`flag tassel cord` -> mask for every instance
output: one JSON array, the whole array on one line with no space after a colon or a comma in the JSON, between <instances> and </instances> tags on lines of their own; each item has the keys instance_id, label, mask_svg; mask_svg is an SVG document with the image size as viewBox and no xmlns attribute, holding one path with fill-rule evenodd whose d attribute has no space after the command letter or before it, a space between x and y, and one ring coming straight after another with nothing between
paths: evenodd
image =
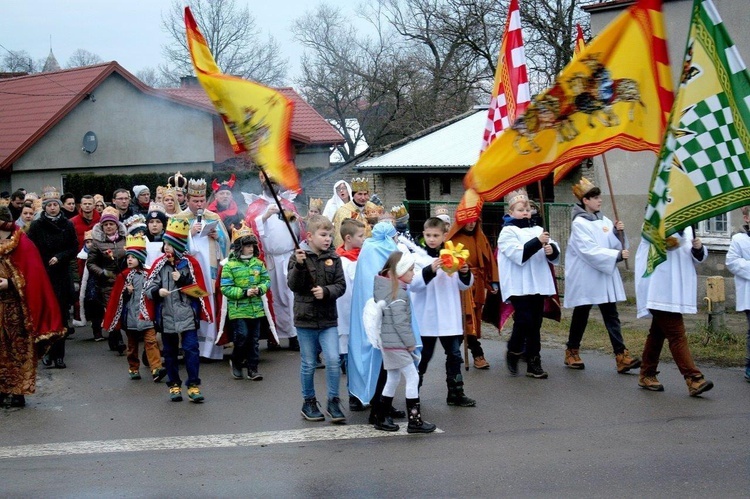
<instances>
[{"instance_id":1,"label":"flag tassel cord","mask_svg":"<svg viewBox=\"0 0 750 499\"><path fill-rule=\"evenodd\" d=\"M611 180L609 172L608 164L605 153L602 153L601 155L603 162L605 175L611 200L613 210L613 214L615 219L615 223L620 220L617 209ZM619 239L623 249L625 249L625 234L623 229L623 231L615 229L618 239ZM624 260L626 270L629 270L628 259Z\"/></svg>"}]
</instances>

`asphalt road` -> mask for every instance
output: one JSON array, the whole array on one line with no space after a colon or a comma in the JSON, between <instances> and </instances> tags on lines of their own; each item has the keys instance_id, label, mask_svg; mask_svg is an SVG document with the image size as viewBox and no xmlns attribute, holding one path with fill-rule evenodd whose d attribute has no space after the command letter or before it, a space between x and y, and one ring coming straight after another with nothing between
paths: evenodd
<instances>
[{"instance_id":1,"label":"asphalt road","mask_svg":"<svg viewBox=\"0 0 750 499\"><path fill-rule=\"evenodd\" d=\"M90 331L82 328L68 343L67 370L41 369L37 395L28 397L26 409L0 410L0 494L4 497L226 497L466 497L473 496L572 497L750 497L750 387L738 369L703 368L716 387L701 398L688 398L686 386L673 364L662 364L663 394L638 389L636 375L617 375L613 359L598 353L585 353L586 371L571 371L562 367L562 351L543 350L543 364L550 374L548 381L509 376L503 362L504 343L484 340L490 370L465 372L467 394L478 401L476 409L446 406L442 357L434 357L421 394L426 419L437 424L440 432L429 435L385 434L366 426L367 412L350 413L346 427L307 422L300 417L298 353L261 351L263 381L232 380L226 362L201 364L205 404L170 403L166 386L151 382L144 367L142 381L128 380L126 360L109 352L105 344L87 340ZM324 371L316 371L318 398L325 398ZM403 387L396 404L403 408Z\"/></svg>"}]
</instances>

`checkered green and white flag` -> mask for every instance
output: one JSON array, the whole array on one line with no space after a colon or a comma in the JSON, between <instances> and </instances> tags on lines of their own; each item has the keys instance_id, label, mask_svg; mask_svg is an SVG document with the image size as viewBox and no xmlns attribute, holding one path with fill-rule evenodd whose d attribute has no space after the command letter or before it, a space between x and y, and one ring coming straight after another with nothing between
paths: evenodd
<instances>
[{"instance_id":1,"label":"checkered green and white flag","mask_svg":"<svg viewBox=\"0 0 750 499\"><path fill-rule=\"evenodd\" d=\"M729 36L712 0L694 0L691 23L683 65L683 71L663 144L652 178L642 237L651 243L646 271L648 276L656 266L666 260L666 238L687 226L747 204L750 199L750 132L750 75L737 49Z\"/></svg>"}]
</instances>

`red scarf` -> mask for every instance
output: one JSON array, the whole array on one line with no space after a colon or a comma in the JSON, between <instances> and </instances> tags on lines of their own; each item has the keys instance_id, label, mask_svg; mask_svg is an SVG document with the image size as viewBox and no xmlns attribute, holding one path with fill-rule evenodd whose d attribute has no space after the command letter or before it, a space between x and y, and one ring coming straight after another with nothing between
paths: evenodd
<instances>
[{"instance_id":1,"label":"red scarf","mask_svg":"<svg viewBox=\"0 0 750 499\"><path fill-rule=\"evenodd\" d=\"M228 207L224 211L219 211L218 204L218 200L215 200L208 205L208 210L216 213L221 218L222 222L228 217L237 215L238 208L236 202L232 199Z\"/></svg>"},{"instance_id":2,"label":"red scarf","mask_svg":"<svg viewBox=\"0 0 750 499\"><path fill-rule=\"evenodd\" d=\"M349 250L345 250L345 245L341 245L340 247L336 249L336 253L340 256L352 261L357 261L361 250L361 248L353 248Z\"/></svg>"}]
</instances>

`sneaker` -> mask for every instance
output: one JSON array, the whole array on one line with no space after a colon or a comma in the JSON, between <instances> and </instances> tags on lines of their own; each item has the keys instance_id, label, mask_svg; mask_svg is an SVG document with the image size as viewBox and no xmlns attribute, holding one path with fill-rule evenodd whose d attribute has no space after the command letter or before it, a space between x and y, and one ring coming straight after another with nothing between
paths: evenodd
<instances>
[{"instance_id":1,"label":"sneaker","mask_svg":"<svg viewBox=\"0 0 750 499\"><path fill-rule=\"evenodd\" d=\"M486 360L484 356L478 356L474 358L474 365L475 369L484 370L489 369L490 365Z\"/></svg>"},{"instance_id":2,"label":"sneaker","mask_svg":"<svg viewBox=\"0 0 750 499\"><path fill-rule=\"evenodd\" d=\"M544 371L541 365L541 359L538 355L534 357L529 359L527 365L527 369L526 376L531 377L537 379L548 379L548 372Z\"/></svg>"},{"instance_id":3,"label":"sneaker","mask_svg":"<svg viewBox=\"0 0 750 499\"><path fill-rule=\"evenodd\" d=\"M59 358L54 360L54 367L58 369L64 369L67 367L63 359L61 358Z\"/></svg>"},{"instance_id":4,"label":"sneaker","mask_svg":"<svg viewBox=\"0 0 750 499\"><path fill-rule=\"evenodd\" d=\"M309 399L305 399L302 407L301 412L303 418L309 421L324 421L325 418L318 408L318 403L315 397Z\"/></svg>"},{"instance_id":5,"label":"sneaker","mask_svg":"<svg viewBox=\"0 0 750 499\"><path fill-rule=\"evenodd\" d=\"M655 375L651 375L649 376L641 374L639 377L638 385L642 388L651 391L664 391L664 386L660 383Z\"/></svg>"},{"instance_id":6,"label":"sneaker","mask_svg":"<svg viewBox=\"0 0 750 499\"><path fill-rule=\"evenodd\" d=\"M201 393L199 386L195 385L188 386L188 390L187 390L189 401L196 403L201 403L204 401L204 397Z\"/></svg>"},{"instance_id":7,"label":"sneaker","mask_svg":"<svg viewBox=\"0 0 750 499\"><path fill-rule=\"evenodd\" d=\"M131 380L140 380L142 379L140 373L136 370L129 370L129 376Z\"/></svg>"},{"instance_id":8,"label":"sneaker","mask_svg":"<svg viewBox=\"0 0 750 499\"><path fill-rule=\"evenodd\" d=\"M516 376L518 373L518 367L519 355L513 353L507 350L506 355L506 361L507 367L509 371L512 376Z\"/></svg>"},{"instance_id":9,"label":"sneaker","mask_svg":"<svg viewBox=\"0 0 750 499\"><path fill-rule=\"evenodd\" d=\"M622 353L616 355L616 360L617 372L622 374L626 373L632 369L638 368L641 364L641 360L637 357L632 357L626 348Z\"/></svg>"},{"instance_id":10,"label":"sneaker","mask_svg":"<svg viewBox=\"0 0 750 499\"><path fill-rule=\"evenodd\" d=\"M183 399L181 391L181 387L178 385L173 385L169 387L170 399L173 402L179 402L183 400Z\"/></svg>"},{"instance_id":11,"label":"sneaker","mask_svg":"<svg viewBox=\"0 0 750 499\"><path fill-rule=\"evenodd\" d=\"M346 424L346 417L341 410L340 405L340 399L337 397L328 400L327 408L327 412L330 418L332 423L337 424Z\"/></svg>"},{"instance_id":12,"label":"sneaker","mask_svg":"<svg viewBox=\"0 0 750 499\"><path fill-rule=\"evenodd\" d=\"M105 341L106 339L105 337L101 336L96 336L98 337L94 337L94 341L97 342Z\"/></svg>"},{"instance_id":13,"label":"sneaker","mask_svg":"<svg viewBox=\"0 0 750 499\"><path fill-rule=\"evenodd\" d=\"M258 381L263 380L263 375L257 371L252 369L248 369L246 379L254 381Z\"/></svg>"},{"instance_id":14,"label":"sneaker","mask_svg":"<svg viewBox=\"0 0 750 499\"><path fill-rule=\"evenodd\" d=\"M166 368L162 367L163 368L159 368L152 370L152 378L154 383L158 383L162 381L166 375L168 373L167 372Z\"/></svg>"},{"instance_id":15,"label":"sneaker","mask_svg":"<svg viewBox=\"0 0 750 499\"><path fill-rule=\"evenodd\" d=\"M267 342L267 350L270 351L281 351L281 346L274 340L270 340L270 338Z\"/></svg>"},{"instance_id":16,"label":"sneaker","mask_svg":"<svg viewBox=\"0 0 750 499\"><path fill-rule=\"evenodd\" d=\"M714 386L713 382L705 379L703 375L698 376L686 378L686 383L688 387L690 397L696 397L707 391L711 390Z\"/></svg>"},{"instance_id":17,"label":"sneaker","mask_svg":"<svg viewBox=\"0 0 750 499\"><path fill-rule=\"evenodd\" d=\"M52 360L47 353L42 358L42 364L46 367L51 367L52 365Z\"/></svg>"},{"instance_id":18,"label":"sneaker","mask_svg":"<svg viewBox=\"0 0 750 499\"><path fill-rule=\"evenodd\" d=\"M579 355L579 349L565 349L565 358L564 362L565 366L571 369L580 370L585 369L585 365Z\"/></svg>"},{"instance_id":19,"label":"sneaker","mask_svg":"<svg viewBox=\"0 0 750 499\"><path fill-rule=\"evenodd\" d=\"M241 366L234 366L232 361L231 358L229 362L230 364L230 369L232 377L237 380L243 379L243 374Z\"/></svg>"}]
</instances>

